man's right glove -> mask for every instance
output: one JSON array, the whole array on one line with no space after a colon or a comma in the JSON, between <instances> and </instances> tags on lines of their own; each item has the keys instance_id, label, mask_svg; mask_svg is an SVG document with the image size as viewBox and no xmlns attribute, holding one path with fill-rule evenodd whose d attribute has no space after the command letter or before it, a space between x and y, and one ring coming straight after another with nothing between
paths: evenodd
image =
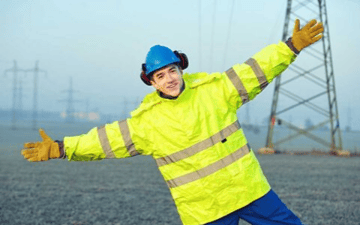
<instances>
[{"instance_id":1,"label":"man's right glove","mask_svg":"<svg viewBox=\"0 0 360 225\"><path fill-rule=\"evenodd\" d=\"M40 136L41 136L43 141L42 142L30 143L26 143L24 144L24 148L21 152L25 159L32 162L41 161L46 161L49 159L55 158L59 158L60 156L59 146L58 143L54 142L42 129L39 129Z\"/></svg>"},{"instance_id":2,"label":"man's right glove","mask_svg":"<svg viewBox=\"0 0 360 225\"><path fill-rule=\"evenodd\" d=\"M322 33L324 30L323 25L322 23L318 23L315 19L312 20L307 24L300 30L300 23L299 19L296 19L295 24L294 30L293 31L292 42L294 47L299 51L300 51L304 48L316 42L322 38Z\"/></svg>"}]
</instances>

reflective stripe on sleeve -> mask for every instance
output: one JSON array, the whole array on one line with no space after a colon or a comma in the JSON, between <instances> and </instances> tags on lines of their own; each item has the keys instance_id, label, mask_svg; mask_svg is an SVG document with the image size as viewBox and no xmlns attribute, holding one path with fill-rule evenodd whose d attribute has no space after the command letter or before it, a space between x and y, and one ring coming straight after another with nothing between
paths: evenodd
<instances>
[{"instance_id":1,"label":"reflective stripe on sleeve","mask_svg":"<svg viewBox=\"0 0 360 225\"><path fill-rule=\"evenodd\" d=\"M158 166L158 167L172 163L183 159L189 157L210 147L224 140L224 139L240 129L240 122L236 121L222 130L208 138L190 147L180 151L167 156L156 159L155 160Z\"/></svg>"},{"instance_id":2,"label":"reflective stripe on sleeve","mask_svg":"<svg viewBox=\"0 0 360 225\"><path fill-rule=\"evenodd\" d=\"M128 152L132 156L138 155L139 153L136 149L134 144L131 138L131 137L128 125L127 120L122 120L124 121L119 121L119 125L122 136L126 147Z\"/></svg>"},{"instance_id":3,"label":"reflective stripe on sleeve","mask_svg":"<svg viewBox=\"0 0 360 225\"><path fill-rule=\"evenodd\" d=\"M258 80L260 85L260 89L262 90L269 84L264 73L263 72L256 60L252 58L249 58L245 63L251 67L256 76Z\"/></svg>"},{"instance_id":4,"label":"reflective stripe on sleeve","mask_svg":"<svg viewBox=\"0 0 360 225\"><path fill-rule=\"evenodd\" d=\"M109 143L109 141L106 132L105 126L102 126L97 128L98 134L99 139L104 153L105 153L107 159L108 158L115 158L115 156L113 152Z\"/></svg>"},{"instance_id":5,"label":"reflective stripe on sleeve","mask_svg":"<svg viewBox=\"0 0 360 225\"><path fill-rule=\"evenodd\" d=\"M232 68L231 68L225 72L229 78L230 80L233 84L238 92L240 97L242 100L242 104L244 104L249 101L249 96L242 82L239 77L236 73L234 69Z\"/></svg>"},{"instance_id":6,"label":"reflective stripe on sleeve","mask_svg":"<svg viewBox=\"0 0 360 225\"><path fill-rule=\"evenodd\" d=\"M169 187L170 188L174 188L197 180L212 174L225 167L235 162L250 152L250 148L248 144L246 144L246 145L229 155L217 161L216 162L197 171L181 176L171 180L166 181Z\"/></svg>"}]
</instances>

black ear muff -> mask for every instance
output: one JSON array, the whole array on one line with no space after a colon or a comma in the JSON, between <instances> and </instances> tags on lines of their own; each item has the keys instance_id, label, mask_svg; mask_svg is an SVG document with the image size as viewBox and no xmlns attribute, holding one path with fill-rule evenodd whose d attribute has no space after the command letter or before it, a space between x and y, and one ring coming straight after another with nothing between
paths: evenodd
<instances>
[{"instance_id":1,"label":"black ear muff","mask_svg":"<svg viewBox=\"0 0 360 225\"><path fill-rule=\"evenodd\" d=\"M146 85L151 86L151 82L150 81L147 77L145 73L146 72L141 72L140 77L141 79Z\"/></svg>"},{"instance_id":2,"label":"black ear muff","mask_svg":"<svg viewBox=\"0 0 360 225\"><path fill-rule=\"evenodd\" d=\"M146 64L142 64L142 71L140 75L141 80L147 85L150 86L151 84L151 83L149 79L146 75Z\"/></svg>"},{"instance_id":3,"label":"black ear muff","mask_svg":"<svg viewBox=\"0 0 360 225\"><path fill-rule=\"evenodd\" d=\"M174 54L180 59L180 63L179 64L182 70L183 70L187 68L189 64L188 59L186 55L187 54L181 53L177 52L179 51L174 51Z\"/></svg>"}]
</instances>

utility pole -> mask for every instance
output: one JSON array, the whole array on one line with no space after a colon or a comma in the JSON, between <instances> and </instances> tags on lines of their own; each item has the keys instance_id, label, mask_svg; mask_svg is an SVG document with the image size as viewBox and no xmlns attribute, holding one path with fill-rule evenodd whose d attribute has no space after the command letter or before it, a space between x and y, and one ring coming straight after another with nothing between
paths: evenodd
<instances>
[{"instance_id":1,"label":"utility pole","mask_svg":"<svg viewBox=\"0 0 360 225\"><path fill-rule=\"evenodd\" d=\"M67 123L74 122L74 114L75 112L74 107L74 103L77 102L81 102L77 100L74 100L74 93L75 92L73 89L72 77L70 77L69 88L68 90L64 90L63 92L67 92L68 94L68 98L63 100L60 100L60 102L67 102L66 115L66 121Z\"/></svg>"},{"instance_id":2,"label":"utility pole","mask_svg":"<svg viewBox=\"0 0 360 225\"><path fill-rule=\"evenodd\" d=\"M47 74L47 72L43 70L40 70L38 65L39 63L38 59L35 64L35 65L34 69L30 69L25 71L28 72L33 72L34 77L34 81L33 98L33 116L32 125L32 129L35 130L37 129L37 114L38 96L38 76L39 72L45 73L46 76Z\"/></svg>"},{"instance_id":3,"label":"utility pole","mask_svg":"<svg viewBox=\"0 0 360 225\"><path fill-rule=\"evenodd\" d=\"M5 70L4 73L5 77L6 75L6 73L11 72L13 73L13 94L12 111L12 129L15 130L16 128L16 123L17 105L17 94L18 90L17 85L18 81L17 75L18 77L18 72L23 72L24 70L18 68L16 60L14 60L14 64L13 68Z\"/></svg>"},{"instance_id":4,"label":"utility pole","mask_svg":"<svg viewBox=\"0 0 360 225\"><path fill-rule=\"evenodd\" d=\"M352 130L351 127L351 123L352 125L351 120L352 120L351 115L351 110L350 106L348 106L347 115L347 125L345 129L346 132L350 132Z\"/></svg>"},{"instance_id":5,"label":"utility pole","mask_svg":"<svg viewBox=\"0 0 360 225\"><path fill-rule=\"evenodd\" d=\"M266 147L276 148L282 143L289 141L301 135L303 135L327 147L331 151L342 150L342 143L337 102L330 40L329 25L326 8L325 0L313 0L297 1L287 0L287 6L283 33L282 40L285 41L288 37L292 35L292 25L290 28L288 23L293 24L296 18L300 19L302 25L306 24L309 20L314 18L322 22L324 26L324 35L321 41L305 49L300 53L301 57L296 62L292 64L284 74L292 73L293 75L278 76L275 81L275 88L269 120ZM324 121L306 129L295 125L283 119L285 114L290 111L294 113L308 117L316 118L319 114L325 117ZM274 125L277 123L288 127L297 132L295 133L276 141L273 140ZM320 138L310 132L326 125L330 125L329 134L330 141ZM296 102L282 109L278 109L278 104L281 94ZM308 60L307 62L301 62L302 58ZM283 76L288 80L282 81ZM297 80L294 84L290 82ZM284 101L282 105L288 103ZM309 111L304 112L304 108Z\"/></svg>"},{"instance_id":6,"label":"utility pole","mask_svg":"<svg viewBox=\"0 0 360 225\"><path fill-rule=\"evenodd\" d=\"M22 99L23 94L22 92L23 88L22 83L22 77L20 77L19 82L18 97L18 113L21 117L23 111L21 110L23 110Z\"/></svg>"}]
</instances>

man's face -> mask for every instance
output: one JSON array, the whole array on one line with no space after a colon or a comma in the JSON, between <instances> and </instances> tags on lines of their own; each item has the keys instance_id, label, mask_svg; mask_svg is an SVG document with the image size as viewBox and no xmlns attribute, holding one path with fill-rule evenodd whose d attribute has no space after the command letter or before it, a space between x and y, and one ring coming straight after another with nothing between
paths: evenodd
<instances>
[{"instance_id":1,"label":"man's face","mask_svg":"<svg viewBox=\"0 0 360 225\"><path fill-rule=\"evenodd\" d=\"M173 64L170 65L165 67L159 70L154 73L153 78L151 82L152 86L166 95L169 95L175 97L179 96L181 91L181 88L183 84L182 73L181 69L179 69L177 65Z\"/></svg>"}]
</instances>

